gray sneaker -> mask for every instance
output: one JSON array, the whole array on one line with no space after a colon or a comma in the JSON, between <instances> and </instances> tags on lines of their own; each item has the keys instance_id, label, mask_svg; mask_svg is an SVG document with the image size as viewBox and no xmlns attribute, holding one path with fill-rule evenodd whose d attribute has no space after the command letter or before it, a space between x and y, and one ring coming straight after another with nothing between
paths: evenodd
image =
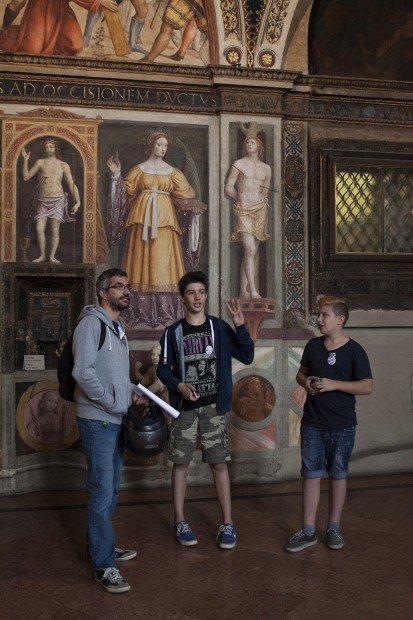
<instances>
[{"instance_id":1,"label":"gray sneaker","mask_svg":"<svg viewBox=\"0 0 413 620\"><path fill-rule=\"evenodd\" d=\"M328 530L327 531L327 546L328 548L333 550L337 550L341 549L344 545L345 543L340 531L334 529L330 529Z\"/></svg>"},{"instance_id":2,"label":"gray sneaker","mask_svg":"<svg viewBox=\"0 0 413 620\"><path fill-rule=\"evenodd\" d=\"M125 561L130 560L136 557L137 555L137 551L135 550L126 550L119 548L115 548L115 561ZM89 550L89 546L87 546L87 553L88 561L93 564L93 560L90 555Z\"/></svg>"},{"instance_id":3,"label":"gray sneaker","mask_svg":"<svg viewBox=\"0 0 413 620\"><path fill-rule=\"evenodd\" d=\"M105 590L111 593L121 593L126 592L130 590L130 586L123 578L116 567L109 567L107 568L97 569L95 572L95 580L102 585Z\"/></svg>"},{"instance_id":4,"label":"gray sneaker","mask_svg":"<svg viewBox=\"0 0 413 620\"><path fill-rule=\"evenodd\" d=\"M137 555L137 551L135 550L126 550L119 548L115 548L115 560L118 561L125 561L130 560L136 557Z\"/></svg>"},{"instance_id":5,"label":"gray sneaker","mask_svg":"<svg viewBox=\"0 0 413 620\"><path fill-rule=\"evenodd\" d=\"M315 532L311 537L307 535L301 530L294 534L285 547L285 550L292 553L294 552L298 552L306 548L317 544L317 537Z\"/></svg>"}]
</instances>

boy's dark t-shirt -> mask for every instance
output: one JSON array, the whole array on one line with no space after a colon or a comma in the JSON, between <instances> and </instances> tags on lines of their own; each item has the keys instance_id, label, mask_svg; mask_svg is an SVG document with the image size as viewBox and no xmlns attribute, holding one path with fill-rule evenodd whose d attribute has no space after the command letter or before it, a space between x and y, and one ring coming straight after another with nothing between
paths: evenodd
<instances>
[{"instance_id":1,"label":"boy's dark t-shirt","mask_svg":"<svg viewBox=\"0 0 413 620\"><path fill-rule=\"evenodd\" d=\"M301 361L301 365L309 369L309 374L338 381L353 381L372 378L370 364L366 353L362 346L352 339L340 347L330 351L324 346L324 335L310 340L305 347ZM305 403L302 424L319 428L334 429L350 428L357 424L355 405L356 399L354 395L336 390L312 396L308 394Z\"/></svg>"},{"instance_id":2,"label":"boy's dark t-shirt","mask_svg":"<svg viewBox=\"0 0 413 620\"><path fill-rule=\"evenodd\" d=\"M200 398L196 401L183 400L181 408L184 410L189 410L216 403L218 382L216 374L216 357L210 323L207 319L202 325L191 325L185 319L183 322L183 339L185 370L185 383L189 383L193 385Z\"/></svg>"}]
</instances>

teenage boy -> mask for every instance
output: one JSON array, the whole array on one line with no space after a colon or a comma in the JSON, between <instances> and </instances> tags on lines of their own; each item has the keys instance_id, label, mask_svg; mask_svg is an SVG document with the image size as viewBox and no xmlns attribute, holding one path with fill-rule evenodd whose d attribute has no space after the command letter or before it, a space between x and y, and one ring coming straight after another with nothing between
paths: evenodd
<instances>
[{"instance_id":1,"label":"teenage boy","mask_svg":"<svg viewBox=\"0 0 413 620\"><path fill-rule=\"evenodd\" d=\"M285 548L289 552L298 552L317 543L315 523L320 494L321 479L326 473L329 477L329 517L327 525L327 547L336 550L341 549L345 543L340 528L340 519L346 496L346 480L348 473L348 465L354 444L356 423L355 396L370 394L374 388L368 357L362 346L345 335L343 329L348 319L349 313L344 298L330 296L318 299L318 316L317 323L322 336L311 339L305 347L296 380L307 392L301 424L301 445L303 488L303 527L290 539Z\"/></svg>"},{"instance_id":2,"label":"teenage boy","mask_svg":"<svg viewBox=\"0 0 413 620\"><path fill-rule=\"evenodd\" d=\"M199 430L203 454L203 461L208 463L212 471L215 486L222 513L222 525L218 528L217 541L220 548L231 549L236 545L236 535L231 513L230 483L227 463L230 459L230 440L227 415L231 408L232 388L231 357L245 364L251 364L254 357L254 344L247 330L238 300L231 300L227 305L235 327L235 332L226 321L205 314L205 307L208 291L208 280L206 275L199 271L185 273L178 283L180 293L187 316L166 329L161 339L161 354L157 372L159 378L169 390L170 404L180 411L180 416L172 421L169 451L169 458L173 462L172 479L172 488L174 508L174 534L179 543L185 546L197 545L197 539L185 518L184 505L188 467L192 459ZM217 370L216 377L200 378L199 374L189 376L189 368L201 360L206 360L211 364L216 361Z\"/></svg>"}]
</instances>

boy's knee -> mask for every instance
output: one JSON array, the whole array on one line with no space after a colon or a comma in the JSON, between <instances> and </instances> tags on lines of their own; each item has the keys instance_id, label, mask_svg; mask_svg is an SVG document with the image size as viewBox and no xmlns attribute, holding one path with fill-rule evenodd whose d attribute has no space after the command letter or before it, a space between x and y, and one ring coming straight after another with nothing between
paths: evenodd
<instances>
[{"instance_id":1,"label":"boy's knee","mask_svg":"<svg viewBox=\"0 0 413 620\"><path fill-rule=\"evenodd\" d=\"M215 471L216 473L220 473L226 470L227 468L227 463L209 463L209 465L212 471Z\"/></svg>"}]
</instances>

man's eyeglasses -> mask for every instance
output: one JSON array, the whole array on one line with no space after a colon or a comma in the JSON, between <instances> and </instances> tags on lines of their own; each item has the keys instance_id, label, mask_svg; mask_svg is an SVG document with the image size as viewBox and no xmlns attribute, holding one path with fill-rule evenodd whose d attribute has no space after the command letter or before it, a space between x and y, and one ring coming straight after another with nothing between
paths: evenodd
<instances>
[{"instance_id":1,"label":"man's eyeglasses","mask_svg":"<svg viewBox=\"0 0 413 620\"><path fill-rule=\"evenodd\" d=\"M124 290L132 291L132 287L129 283L125 285L119 282L115 284L108 287L107 288L109 289Z\"/></svg>"}]
</instances>

